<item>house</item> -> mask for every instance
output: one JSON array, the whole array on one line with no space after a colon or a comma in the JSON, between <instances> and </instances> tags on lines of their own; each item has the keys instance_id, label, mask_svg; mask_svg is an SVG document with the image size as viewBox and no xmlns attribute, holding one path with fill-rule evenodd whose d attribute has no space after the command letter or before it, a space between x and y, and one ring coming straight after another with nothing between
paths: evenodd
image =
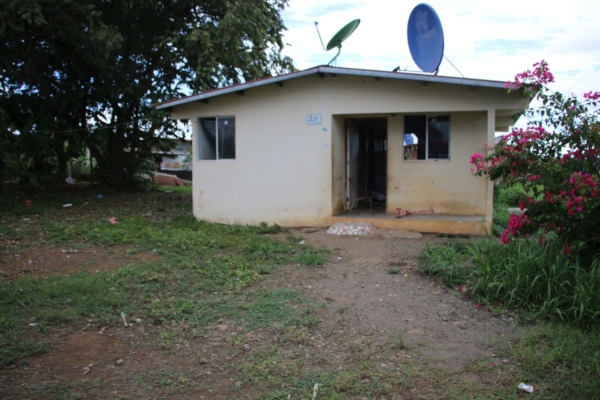
<instances>
[{"instance_id":1,"label":"house","mask_svg":"<svg viewBox=\"0 0 600 400\"><path fill-rule=\"evenodd\" d=\"M180 139L161 139L169 150L165 150L162 145L153 147L152 152L154 156L155 170L159 173L176 176L181 179L187 180L191 180L192 176L191 165L192 144L190 140Z\"/></svg>"},{"instance_id":2,"label":"house","mask_svg":"<svg viewBox=\"0 0 600 400\"><path fill-rule=\"evenodd\" d=\"M471 173L470 156L476 152L485 153L485 143L493 143L495 132L508 130L516 111L527 105L528 99L516 93L507 93L503 82L438 76L418 73L376 71L324 66L309 69L212 90L157 104L157 109L169 109L173 119L189 119L193 121L193 211L197 218L223 224L256 224L263 222L285 226L329 226L336 222L369 222L378 227L453 234L485 234L492 222L493 184ZM348 213L354 198L369 193L376 200L374 212L363 208ZM397 210L426 210L431 208L436 214L413 214L397 219Z\"/></svg>"},{"instance_id":3,"label":"house","mask_svg":"<svg viewBox=\"0 0 600 400\"><path fill-rule=\"evenodd\" d=\"M164 150L158 147L154 147L152 151L155 157L158 171L189 171L191 168L191 158L192 146L191 141L183 139L168 139L168 141L172 142L172 148L169 150Z\"/></svg>"}]
</instances>

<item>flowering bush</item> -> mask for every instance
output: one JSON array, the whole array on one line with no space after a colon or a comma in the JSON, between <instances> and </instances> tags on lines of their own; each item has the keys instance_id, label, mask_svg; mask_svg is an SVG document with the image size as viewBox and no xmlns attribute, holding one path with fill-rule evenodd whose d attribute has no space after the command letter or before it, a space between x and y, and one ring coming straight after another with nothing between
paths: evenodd
<instances>
[{"instance_id":1,"label":"flowering bush","mask_svg":"<svg viewBox=\"0 0 600 400\"><path fill-rule=\"evenodd\" d=\"M549 89L548 84L554 81L546 62L535 63L533 69L516 75L514 80L505 84L508 91L518 91L538 101L540 106L523 111L530 121L526 129L514 129L491 148L486 156L475 152L471 158L474 174L494 180L500 178L509 184L520 183L529 195L523 195L519 202L520 208L526 212L522 215L510 215L509 226L502 235L502 241L507 244L512 238L539 235L541 244L548 233L562 242L564 252L592 258L600 255L600 200L598 193L600 166L600 126L598 104L600 92L587 92L581 100L573 95L567 96Z\"/></svg>"}]
</instances>

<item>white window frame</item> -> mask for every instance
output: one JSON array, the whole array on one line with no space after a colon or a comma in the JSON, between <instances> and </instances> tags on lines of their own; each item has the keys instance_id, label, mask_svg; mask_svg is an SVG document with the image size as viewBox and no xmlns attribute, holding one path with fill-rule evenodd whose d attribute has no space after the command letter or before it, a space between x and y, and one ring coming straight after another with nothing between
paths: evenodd
<instances>
[{"instance_id":1,"label":"white window frame","mask_svg":"<svg viewBox=\"0 0 600 400\"><path fill-rule=\"evenodd\" d=\"M198 117L196 127L196 155L195 159L198 161L215 161L236 160L236 136L235 115L226 115L224 116L218 116ZM223 157L220 147L221 143L220 136L220 120L225 121L222 123L226 124L232 121L233 123L233 157ZM210 131L208 134L202 124L202 120L214 120L214 144L210 143Z\"/></svg>"}]
</instances>

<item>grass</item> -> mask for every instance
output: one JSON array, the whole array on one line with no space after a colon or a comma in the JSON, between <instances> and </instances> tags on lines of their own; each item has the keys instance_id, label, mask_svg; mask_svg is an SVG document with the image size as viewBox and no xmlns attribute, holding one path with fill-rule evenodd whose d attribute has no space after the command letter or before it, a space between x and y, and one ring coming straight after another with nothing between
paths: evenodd
<instances>
[{"instance_id":1,"label":"grass","mask_svg":"<svg viewBox=\"0 0 600 400\"><path fill-rule=\"evenodd\" d=\"M600 260L593 261L591 265L583 265L577 260L563 254L560 247L551 242L543 246L532 240L512 240L509 245L503 245L493 238L486 238L464 243L449 242L436 246L429 246L424 250L422 271L448 285L464 284L470 287L478 300L496 309L512 308L520 312L529 322L532 316L544 321L531 326L524 335L509 348L506 354L515 360L515 365L503 371L505 383L514 387L520 380L535 385L535 391L530 398L559 399L573 398L584 399L597 399L600 392ZM490 393L490 398L500 398ZM497 393L508 393L498 389Z\"/></svg>"},{"instance_id":2,"label":"grass","mask_svg":"<svg viewBox=\"0 0 600 400\"><path fill-rule=\"evenodd\" d=\"M309 266L319 266L324 264L327 260L329 256L330 252L327 248L322 248L314 249L310 247L305 247L303 251L299 254L295 258L298 263L302 265Z\"/></svg>"},{"instance_id":3,"label":"grass","mask_svg":"<svg viewBox=\"0 0 600 400\"><path fill-rule=\"evenodd\" d=\"M451 244L432 246L427 244L421 255L421 271L430 276L437 278L446 286L452 286L466 282L469 273L468 262L470 257L466 251L466 245L456 242L451 242Z\"/></svg>"},{"instance_id":4,"label":"grass","mask_svg":"<svg viewBox=\"0 0 600 400\"><path fill-rule=\"evenodd\" d=\"M190 194L192 193L192 186L160 186L159 185L158 190L166 192L172 192Z\"/></svg>"},{"instance_id":5,"label":"grass","mask_svg":"<svg viewBox=\"0 0 600 400\"><path fill-rule=\"evenodd\" d=\"M470 249L475 265L470 278L474 281L473 291L486 303L499 303L505 306L522 309L540 316L584 326L598 325L600 317L600 260L595 260L590 266L582 265L578 260L562 254L560 247L552 242L540 247L534 240L516 240L507 245L501 245L492 240L483 240L474 245Z\"/></svg>"},{"instance_id":6,"label":"grass","mask_svg":"<svg viewBox=\"0 0 600 400\"><path fill-rule=\"evenodd\" d=\"M513 346L512 353L519 364L519 370L523 379L535 384L538 398L568 399L566 398L593 399L598 398L600 391L600 332L579 329L562 324L542 324L535 327Z\"/></svg>"},{"instance_id":7,"label":"grass","mask_svg":"<svg viewBox=\"0 0 600 400\"><path fill-rule=\"evenodd\" d=\"M491 367L488 359L479 359L463 368L439 369L434 361L419 357L419 346L410 343L401 333L391 333L385 338L338 335L329 323L323 325L320 300L309 299L286 280L288 268L309 274L327 262L330 250L298 244L302 239L289 235L279 226L222 226L195 220L190 211L189 194L159 193L124 195L75 192L34 198L34 210L22 208L1 212L0 243L13 249L57 245L69 247L127 245L129 254L152 251L158 258L94 274L83 272L64 277L0 279L0 370L16 381L27 358L50 350L51 337L62 329L80 329L87 324L114 327L121 323L119 314L124 311L129 321L142 320L135 348L165 352L168 363L143 371L134 371L110 382L106 388L92 374L88 383L23 384L14 390L25 390L30 398L80 398L119 389L113 398L194 398L199 396L229 399L311 399L317 383L317 399L517 399L525 397L515 389L522 380L537 387L530 399L596 398L600 390L600 335L596 325L583 323L579 327L558 323L534 324L521 339L507 342L499 352L512 363ZM583 321L592 321L597 294L597 269L551 269L563 261L535 252L536 247L495 248L492 242L447 241L442 247L428 246L422 260L423 270L453 288L467 282L484 301L499 308L520 306L537 313L545 298L544 285L563 300L552 303L563 307L567 298L587 305L574 314ZM519 293L531 289L526 298L508 290L508 283L519 281ZM387 273L402 274L401 265ZM63 200L73 204L73 208L62 208ZM224 332L215 328L221 324L230 327ZM115 226L107 221L112 216L118 218ZM572 285L559 285L568 278Z\"/></svg>"},{"instance_id":8,"label":"grass","mask_svg":"<svg viewBox=\"0 0 600 400\"><path fill-rule=\"evenodd\" d=\"M20 239L19 246L28 247L37 243L75 247L83 245L130 245L130 253L150 251L161 257L156 260L96 274L83 272L67 276L43 278L24 278L0 283L0 349L0 367L45 350L44 335L60 326L86 320L108 323L118 321L121 311L161 325L172 321L183 322L193 327L203 327L224 316L248 320L253 327L259 327L277 320L285 325L297 326L305 324L313 327L315 323L305 305L303 297L297 292L270 292L259 294L238 291L254 284L283 265L306 253L308 246L300 247L295 240L282 241L271 238L268 234L282 232L279 226L226 226L197 221L190 213L190 205L172 196L162 199L160 194L145 199L141 194L122 202L117 195L106 193L100 198L95 194L73 193L64 195L60 202L53 196L35 201L34 206L3 214L8 223L0 233L4 237ZM316 264L324 263L326 252L315 251L320 258L301 262ZM22 340L26 330L37 332L36 340ZM24 214L35 219L36 224L22 224ZM59 204L67 198L74 208L64 208ZM111 224L107 219L116 216L117 224ZM233 290L238 294L223 294Z\"/></svg>"},{"instance_id":9,"label":"grass","mask_svg":"<svg viewBox=\"0 0 600 400\"><path fill-rule=\"evenodd\" d=\"M580 261L562 253L560 246L553 242L540 246L536 240L513 240L507 245L500 244L495 238L485 238L467 243L450 242L440 245L427 247L423 253L421 271L437 279L448 286L466 284L472 287L473 294L484 304L495 305L522 310L540 317L571 323L581 326L600 326L600 260L593 261L591 265L582 265Z\"/></svg>"}]
</instances>

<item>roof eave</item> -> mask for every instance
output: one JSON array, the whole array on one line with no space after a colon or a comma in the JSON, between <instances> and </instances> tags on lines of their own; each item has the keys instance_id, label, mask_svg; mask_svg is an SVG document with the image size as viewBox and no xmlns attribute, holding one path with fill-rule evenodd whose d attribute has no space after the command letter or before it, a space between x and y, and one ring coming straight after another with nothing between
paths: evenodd
<instances>
[{"instance_id":1,"label":"roof eave","mask_svg":"<svg viewBox=\"0 0 600 400\"><path fill-rule=\"evenodd\" d=\"M168 109L189 103L200 101L208 102L208 99L232 93L238 93L249 89L273 84L277 84L281 85L285 81L305 76L317 74L322 75L327 74L336 75L359 76L380 79L408 80L424 82L451 84L474 87L472 88L481 87L497 89L505 89L505 82L464 78L442 76L419 73L378 71L376 70L352 69L326 66L319 66L308 70L298 71L287 74L257 80L210 91L204 92L182 98L164 101L155 105L156 109Z\"/></svg>"}]
</instances>

